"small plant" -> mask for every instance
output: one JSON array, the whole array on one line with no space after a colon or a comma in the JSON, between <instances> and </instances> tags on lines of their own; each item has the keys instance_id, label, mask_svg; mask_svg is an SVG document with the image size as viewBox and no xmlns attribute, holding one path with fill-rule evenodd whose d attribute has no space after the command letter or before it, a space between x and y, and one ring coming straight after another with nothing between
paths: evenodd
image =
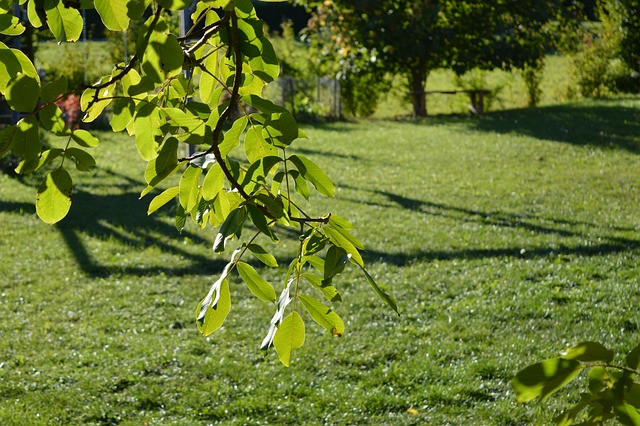
<instances>
[{"instance_id":1,"label":"small plant","mask_svg":"<svg viewBox=\"0 0 640 426\"><path fill-rule=\"evenodd\" d=\"M526 402L539 398L541 402L557 391L566 386L584 370L588 371L587 376L588 392L583 392L579 401L572 407L555 418L556 424L564 426L577 424L586 425L599 425L613 419L624 425L640 425L640 384L637 380L640 375L640 344L625 356L625 365L614 364L614 352L598 342L587 341L565 351L562 357L545 360L527 367L518 373L511 383L516 393L518 402Z\"/></svg>"}]
</instances>

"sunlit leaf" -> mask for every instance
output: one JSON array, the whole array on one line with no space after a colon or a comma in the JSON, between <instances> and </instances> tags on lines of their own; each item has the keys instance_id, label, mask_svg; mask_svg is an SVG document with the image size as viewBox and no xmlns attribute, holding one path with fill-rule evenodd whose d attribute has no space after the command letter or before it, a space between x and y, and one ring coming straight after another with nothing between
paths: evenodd
<instances>
[{"instance_id":1,"label":"sunlit leaf","mask_svg":"<svg viewBox=\"0 0 640 426\"><path fill-rule=\"evenodd\" d=\"M197 324L198 329L202 335L207 336L221 327L230 311L231 305L229 286L226 279L221 279L218 286L214 291L210 303L207 298L199 304L196 310L198 315Z\"/></svg>"},{"instance_id":2,"label":"sunlit leaf","mask_svg":"<svg viewBox=\"0 0 640 426\"><path fill-rule=\"evenodd\" d=\"M94 0L95 8L99 14L105 26L109 29L115 31L122 31L128 28L130 20L128 16L128 7L127 9L128 0Z\"/></svg>"},{"instance_id":3,"label":"sunlit leaf","mask_svg":"<svg viewBox=\"0 0 640 426\"><path fill-rule=\"evenodd\" d=\"M190 212L196 206L197 200L199 178L203 170L201 169L189 166L182 175L179 185L179 200L181 205L185 210L186 212Z\"/></svg>"},{"instance_id":4,"label":"sunlit leaf","mask_svg":"<svg viewBox=\"0 0 640 426\"><path fill-rule=\"evenodd\" d=\"M305 336L305 327L301 317L297 312L293 312L283 319L276 331L273 340L273 344L283 365L289 367L292 351L300 347L304 344Z\"/></svg>"},{"instance_id":5,"label":"sunlit leaf","mask_svg":"<svg viewBox=\"0 0 640 426\"><path fill-rule=\"evenodd\" d=\"M275 302L276 298L276 294L272 285L262 278L254 268L248 264L243 262L237 262L237 269L239 274L247 285L250 291L258 298L266 302Z\"/></svg>"},{"instance_id":6,"label":"sunlit leaf","mask_svg":"<svg viewBox=\"0 0 640 426\"><path fill-rule=\"evenodd\" d=\"M255 257L267 266L275 268L278 267L278 263L274 256L269 253L261 246L257 244L250 244L246 247L254 254Z\"/></svg>"},{"instance_id":7,"label":"sunlit leaf","mask_svg":"<svg viewBox=\"0 0 640 426\"><path fill-rule=\"evenodd\" d=\"M364 266L364 262L357 248L346 238L339 232L335 229L330 227L324 227L323 231L325 234L333 244L343 249L352 256L353 261L357 264L362 267Z\"/></svg>"},{"instance_id":8,"label":"sunlit leaf","mask_svg":"<svg viewBox=\"0 0 640 426\"><path fill-rule=\"evenodd\" d=\"M99 145L99 140L94 136L86 130L79 129L72 132L72 138L78 145L89 148L95 147Z\"/></svg>"},{"instance_id":9,"label":"sunlit leaf","mask_svg":"<svg viewBox=\"0 0 640 426\"><path fill-rule=\"evenodd\" d=\"M518 402L526 402L539 397L543 400L570 382L579 374L583 367L579 361L560 358L546 360L532 365L520 371L511 382L516 394Z\"/></svg>"},{"instance_id":10,"label":"sunlit leaf","mask_svg":"<svg viewBox=\"0 0 640 426\"><path fill-rule=\"evenodd\" d=\"M334 336L341 337L344 333L344 324L341 318L331 309L325 306L325 305L309 296L303 295L299 295L299 299L316 323L317 323L326 329Z\"/></svg>"},{"instance_id":11,"label":"sunlit leaf","mask_svg":"<svg viewBox=\"0 0 640 426\"><path fill-rule=\"evenodd\" d=\"M96 162L92 155L87 152L78 148L70 147L66 149L65 154L66 157L74 160L77 169L81 171L87 171L96 166Z\"/></svg>"},{"instance_id":12,"label":"sunlit leaf","mask_svg":"<svg viewBox=\"0 0 640 426\"><path fill-rule=\"evenodd\" d=\"M202 195L205 200L213 200L218 193L223 189L225 180L224 179L224 174L221 167L218 163L214 163L208 170L203 183Z\"/></svg>"},{"instance_id":13,"label":"sunlit leaf","mask_svg":"<svg viewBox=\"0 0 640 426\"><path fill-rule=\"evenodd\" d=\"M77 41L81 36L83 28L83 20L79 10L74 8L65 7L63 0L44 0L44 7L48 26L58 42L69 41L67 42Z\"/></svg>"},{"instance_id":14,"label":"sunlit leaf","mask_svg":"<svg viewBox=\"0 0 640 426\"><path fill-rule=\"evenodd\" d=\"M608 349L600 343L587 341L588 342L583 342L574 347L568 349L564 352L562 357L566 359L571 359L584 362L588 362L599 361L607 363L612 361L614 357L614 352Z\"/></svg>"},{"instance_id":15,"label":"sunlit leaf","mask_svg":"<svg viewBox=\"0 0 640 426\"><path fill-rule=\"evenodd\" d=\"M36 203L36 211L41 220L49 224L53 224L58 222L66 216L71 206L72 180L68 172L62 168L58 168L47 175L44 181L39 188Z\"/></svg>"},{"instance_id":16,"label":"sunlit leaf","mask_svg":"<svg viewBox=\"0 0 640 426\"><path fill-rule=\"evenodd\" d=\"M292 155L288 160L292 162L305 179L311 182L318 191L323 195L331 197L335 196L335 188L333 184L326 174L317 165L307 158L299 155Z\"/></svg>"},{"instance_id":17,"label":"sunlit leaf","mask_svg":"<svg viewBox=\"0 0 640 426\"><path fill-rule=\"evenodd\" d=\"M179 192L179 186L175 186L165 190L160 194L153 198L149 205L147 213L149 215L153 213L160 208L172 200L177 196Z\"/></svg>"},{"instance_id":18,"label":"sunlit leaf","mask_svg":"<svg viewBox=\"0 0 640 426\"><path fill-rule=\"evenodd\" d=\"M370 285L374 290L379 297L391 308L399 315L399 311L398 310L397 305L393 297L388 294L380 287L366 270L361 266L361 268L367 280Z\"/></svg>"},{"instance_id":19,"label":"sunlit leaf","mask_svg":"<svg viewBox=\"0 0 640 426\"><path fill-rule=\"evenodd\" d=\"M227 217L221 226L214 242L213 249L215 253L223 252L225 248L227 240L232 236L235 235L239 236L246 217L246 210L244 207L240 207L233 210Z\"/></svg>"},{"instance_id":20,"label":"sunlit leaf","mask_svg":"<svg viewBox=\"0 0 640 426\"><path fill-rule=\"evenodd\" d=\"M5 93L6 101L13 110L21 112L32 112L36 107L40 94L39 80L26 74L19 74L17 78L10 82Z\"/></svg>"}]
</instances>

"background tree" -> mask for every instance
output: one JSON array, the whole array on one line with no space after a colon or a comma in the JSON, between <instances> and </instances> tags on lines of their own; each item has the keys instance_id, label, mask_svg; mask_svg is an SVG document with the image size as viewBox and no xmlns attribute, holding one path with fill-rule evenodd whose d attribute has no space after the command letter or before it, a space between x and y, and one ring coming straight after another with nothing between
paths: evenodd
<instances>
[{"instance_id":1,"label":"background tree","mask_svg":"<svg viewBox=\"0 0 640 426\"><path fill-rule=\"evenodd\" d=\"M539 68L549 43L552 23L557 17L556 2L552 0L496 0L481 2L446 0L423 0L419 1L401 0L337 0L307 3L315 9L314 28L326 51L332 50L339 55L338 64L353 64L353 56L368 56L371 63L379 63L373 68L365 61L363 70L371 72L399 74L406 77L408 91L412 100L414 115L424 117L427 113L425 93L426 82L430 71L441 67L450 68L459 74L474 68L486 69Z\"/></svg>"}]
</instances>

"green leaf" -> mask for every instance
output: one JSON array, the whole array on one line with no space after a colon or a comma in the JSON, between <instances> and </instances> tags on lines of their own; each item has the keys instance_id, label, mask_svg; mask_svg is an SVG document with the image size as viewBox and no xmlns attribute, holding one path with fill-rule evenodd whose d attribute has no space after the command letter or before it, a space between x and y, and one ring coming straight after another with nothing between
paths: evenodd
<instances>
[{"instance_id":1,"label":"green leaf","mask_svg":"<svg viewBox=\"0 0 640 426\"><path fill-rule=\"evenodd\" d=\"M46 18L45 17L44 10L38 11L36 3L38 0L28 0L27 11L27 17L29 21L34 28L39 28L43 26L43 22Z\"/></svg>"},{"instance_id":2,"label":"green leaf","mask_svg":"<svg viewBox=\"0 0 640 426\"><path fill-rule=\"evenodd\" d=\"M70 147L65 150L65 157L72 159L75 161L76 168L81 171L87 171L96 166L96 162L92 155L87 152L78 148Z\"/></svg>"},{"instance_id":3,"label":"green leaf","mask_svg":"<svg viewBox=\"0 0 640 426\"><path fill-rule=\"evenodd\" d=\"M205 337L220 328L227 316L230 310L230 296L227 279L229 273L237 261L237 258L240 254L242 250L238 249L232 253L230 261L225 267L221 275L211 287L208 293L198 306L196 310L196 323L199 330Z\"/></svg>"},{"instance_id":4,"label":"green leaf","mask_svg":"<svg viewBox=\"0 0 640 426\"><path fill-rule=\"evenodd\" d=\"M40 88L38 79L25 74L20 74L16 79L10 82L5 93L6 101L13 110L21 112L32 112L36 107L40 94Z\"/></svg>"},{"instance_id":5,"label":"green leaf","mask_svg":"<svg viewBox=\"0 0 640 426\"><path fill-rule=\"evenodd\" d=\"M135 111L135 104L133 100L126 98L122 99L117 99L114 103L112 109L112 117L110 123L111 127L114 132L119 132L125 130L129 125L132 122Z\"/></svg>"},{"instance_id":6,"label":"green leaf","mask_svg":"<svg viewBox=\"0 0 640 426\"><path fill-rule=\"evenodd\" d=\"M252 204L247 204L247 211L252 222L260 232L271 238L275 242L279 241L278 240L277 236L273 233L268 223L265 215L259 208Z\"/></svg>"},{"instance_id":7,"label":"green leaf","mask_svg":"<svg viewBox=\"0 0 640 426\"><path fill-rule=\"evenodd\" d=\"M261 48L260 56L250 60L250 66L253 73L265 83L269 83L277 79L280 73L280 65L275 51L270 41L266 38L262 37L260 41L262 45Z\"/></svg>"},{"instance_id":8,"label":"green leaf","mask_svg":"<svg viewBox=\"0 0 640 426\"><path fill-rule=\"evenodd\" d=\"M609 378L606 368L601 366L597 366L590 369L588 376L588 385L589 389L592 394L596 394L600 392L604 387L606 382Z\"/></svg>"},{"instance_id":9,"label":"green leaf","mask_svg":"<svg viewBox=\"0 0 640 426\"><path fill-rule=\"evenodd\" d=\"M308 201L310 196L310 191L306 181L299 171L295 170L290 170L288 174L294 178L295 186L295 191Z\"/></svg>"},{"instance_id":10,"label":"green leaf","mask_svg":"<svg viewBox=\"0 0 640 426\"><path fill-rule=\"evenodd\" d=\"M188 7L192 2L191 0L157 0L158 4L164 8L170 10L174 11L178 10L182 10Z\"/></svg>"},{"instance_id":11,"label":"green leaf","mask_svg":"<svg viewBox=\"0 0 640 426\"><path fill-rule=\"evenodd\" d=\"M1 130L0 131L0 157L2 156L11 149L13 145L16 140L16 134L18 130L17 126L13 125L14 126L8 126Z\"/></svg>"},{"instance_id":12,"label":"green leaf","mask_svg":"<svg viewBox=\"0 0 640 426\"><path fill-rule=\"evenodd\" d=\"M358 250L348 239L344 237L342 233L338 232L335 228L328 227L324 227L323 231L325 234L333 244L344 249L348 253L352 256L353 261L357 264L362 267L364 266L364 262Z\"/></svg>"},{"instance_id":13,"label":"green leaf","mask_svg":"<svg viewBox=\"0 0 640 426\"><path fill-rule=\"evenodd\" d=\"M27 174L39 169L45 165L51 162L65 152L63 149L55 148L43 151L39 157L34 159L26 160L21 161L14 171L19 174Z\"/></svg>"},{"instance_id":14,"label":"green leaf","mask_svg":"<svg viewBox=\"0 0 640 426\"><path fill-rule=\"evenodd\" d=\"M39 78L34 65L24 53L19 50L8 48L5 44L0 42L0 93L4 93L9 85L18 78L21 74L25 74L31 77L37 81Z\"/></svg>"},{"instance_id":15,"label":"green leaf","mask_svg":"<svg viewBox=\"0 0 640 426\"><path fill-rule=\"evenodd\" d=\"M273 286L261 277L255 269L248 264L243 262L238 262L237 267L239 274L247 285L250 291L258 298L266 302L275 302L276 298L276 294Z\"/></svg>"},{"instance_id":16,"label":"green leaf","mask_svg":"<svg viewBox=\"0 0 640 426\"><path fill-rule=\"evenodd\" d=\"M227 156L231 150L239 145L240 140L240 136L245 129L248 123L248 119L246 116L242 116L234 122L232 126L229 131L224 134L224 138L222 142L219 146L220 151L223 158Z\"/></svg>"},{"instance_id":17,"label":"green leaf","mask_svg":"<svg viewBox=\"0 0 640 426\"><path fill-rule=\"evenodd\" d=\"M181 47L176 37L171 34L168 35L160 31L153 31L150 38L144 53L141 65L142 75L154 83L159 84L165 82L167 78L174 77L180 73L184 60L184 55Z\"/></svg>"},{"instance_id":18,"label":"green leaf","mask_svg":"<svg viewBox=\"0 0 640 426\"><path fill-rule=\"evenodd\" d=\"M342 300L341 296L337 289L334 286L323 284L323 277L310 273L305 273L301 275L315 288L322 293L327 300L331 302L341 302Z\"/></svg>"},{"instance_id":19,"label":"green leaf","mask_svg":"<svg viewBox=\"0 0 640 426\"><path fill-rule=\"evenodd\" d=\"M214 242L213 248L214 252L219 253L224 251L227 240L233 235L239 236L246 217L246 210L243 206L235 209L229 214L221 226Z\"/></svg>"},{"instance_id":20,"label":"green leaf","mask_svg":"<svg viewBox=\"0 0 640 426\"><path fill-rule=\"evenodd\" d=\"M367 280L370 285L381 299L399 315L399 312L395 300L380 287L366 270L361 265L361 268Z\"/></svg>"},{"instance_id":21,"label":"green leaf","mask_svg":"<svg viewBox=\"0 0 640 426\"><path fill-rule=\"evenodd\" d=\"M16 36L21 34L24 32L25 28L17 17L11 14L0 14L0 34L11 36Z\"/></svg>"},{"instance_id":22,"label":"green leaf","mask_svg":"<svg viewBox=\"0 0 640 426\"><path fill-rule=\"evenodd\" d=\"M148 209L147 214L150 215L166 204L170 201L174 199L179 193L179 186L175 186L165 190L160 194L153 198L149 205Z\"/></svg>"},{"instance_id":23,"label":"green leaf","mask_svg":"<svg viewBox=\"0 0 640 426\"><path fill-rule=\"evenodd\" d=\"M60 76L54 80L42 86L41 94L41 98L42 102L47 103L56 101L60 96L67 91L68 84L67 80L64 76Z\"/></svg>"},{"instance_id":24,"label":"green leaf","mask_svg":"<svg viewBox=\"0 0 640 426\"><path fill-rule=\"evenodd\" d=\"M222 326L230 310L231 306L229 287L228 283L226 279L221 279L216 287L213 291L212 297L208 297L201 301L196 310L198 316L196 321L198 329L202 335L207 336L214 332Z\"/></svg>"},{"instance_id":25,"label":"green leaf","mask_svg":"<svg viewBox=\"0 0 640 426\"><path fill-rule=\"evenodd\" d=\"M153 102L144 102L137 110L134 120L134 126L136 138L136 145L141 158L147 162L153 159L158 155L157 151L158 145L154 137L161 134L160 128L162 124L160 110Z\"/></svg>"},{"instance_id":26,"label":"green leaf","mask_svg":"<svg viewBox=\"0 0 640 426\"><path fill-rule=\"evenodd\" d=\"M203 183L202 191L202 195L205 200L213 200L218 193L224 188L224 173L221 167L218 163L214 163L208 170Z\"/></svg>"},{"instance_id":27,"label":"green leaf","mask_svg":"<svg viewBox=\"0 0 640 426\"><path fill-rule=\"evenodd\" d=\"M289 159L296 167L305 179L311 182L320 193L331 198L335 196L335 188L333 184L326 174L313 162L305 157L297 155L292 155Z\"/></svg>"},{"instance_id":28,"label":"green leaf","mask_svg":"<svg viewBox=\"0 0 640 426\"><path fill-rule=\"evenodd\" d=\"M66 41L70 42L77 41L81 36L83 28L83 20L79 10L65 7L62 0L45 0L44 5L46 16L48 26L58 42L62 42Z\"/></svg>"},{"instance_id":29,"label":"green leaf","mask_svg":"<svg viewBox=\"0 0 640 426\"><path fill-rule=\"evenodd\" d=\"M275 268L279 266L274 256L267 252L264 248L257 244L250 244L246 247L254 254L255 257L267 266Z\"/></svg>"},{"instance_id":30,"label":"green leaf","mask_svg":"<svg viewBox=\"0 0 640 426\"><path fill-rule=\"evenodd\" d=\"M583 367L579 361L560 358L546 360L532 365L520 371L512 381L511 384L515 390L518 402L526 402L539 397L543 400L570 382L579 374Z\"/></svg>"},{"instance_id":31,"label":"green leaf","mask_svg":"<svg viewBox=\"0 0 640 426\"><path fill-rule=\"evenodd\" d=\"M95 7L103 22L107 28L113 31L123 31L128 28L130 19L129 20L127 4L130 2L127 0L94 0Z\"/></svg>"},{"instance_id":32,"label":"green leaf","mask_svg":"<svg viewBox=\"0 0 640 426\"><path fill-rule=\"evenodd\" d=\"M636 409L636 408L629 404L625 401L615 401L614 405L615 413L619 422L623 425L628 426L640 426L640 413Z\"/></svg>"},{"instance_id":33,"label":"green leaf","mask_svg":"<svg viewBox=\"0 0 640 426\"><path fill-rule=\"evenodd\" d=\"M72 181L68 172L64 168L59 168L47 175L44 181L39 188L36 203L36 210L37 214L45 223L52 224L57 223L65 217L70 209L71 205Z\"/></svg>"},{"instance_id":34,"label":"green leaf","mask_svg":"<svg viewBox=\"0 0 640 426\"><path fill-rule=\"evenodd\" d=\"M91 148L99 146L99 140L86 130L78 129L73 132L71 136L74 141L79 145L83 147Z\"/></svg>"},{"instance_id":35,"label":"green leaf","mask_svg":"<svg viewBox=\"0 0 640 426\"><path fill-rule=\"evenodd\" d=\"M300 316L297 312L293 312L283 319L276 331L273 340L273 344L283 365L289 368L292 351L300 347L304 344L305 336L305 326Z\"/></svg>"},{"instance_id":36,"label":"green leaf","mask_svg":"<svg viewBox=\"0 0 640 426\"><path fill-rule=\"evenodd\" d=\"M189 165L180 179L179 188L179 197L180 205L184 208L186 212L190 212L197 204L197 198L199 189L198 186L199 178L203 170Z\"/></svg>"},{"instance_id":37,"label":"green leaf","mask_svg":"<svg viewBox=\"0 0 640 426\"><path fill-rule=\"evenodd\" d=\"M570 359L585 362L592 362L599 361L607 363L613 361L614 356L614 352L597 342L593 342L585 341L587 342L582 342L576 346L568 349L564 352L562 357L566 359Z\"/></svg>"},{"instance_id":38,"label":"green leaf","mask_svg":"<svg viewBox=\"0 0 640 426\"><path fill-rule=\"evenodd\" d=\"M115 92L116 84L114 83L98 90L92 89L86 89L81 96L81 108L85 113L85 114L82 120L85 122L92 122L99 117L104 110L112 101L112 97L116 94Z\"/></svg>"},{"instance_id":39,"label":"green leaf","mask_svg":"<svg viewBox=\"0 0 640 426\"><path fill-rule=\"evenodd\" d=\"M262 135L262 126L251 126L247 131L244 141L244 145L245 153L250 163L254 163L263 158L269 156L277 156L278 153L276 148L272 145L266 142L266 141Z\"/></svg>"},{"instance_id":40,"label":"green leaf","mask_svg":"<svg viewBox=\"0 0 640 426\"><path fill-rule=\"evenodd\" d=\"M325 305L309 296L299 295L299 299L314 320L316 322L330 332L334 336L341 337L344 333L344 324L341 318L331 309L325 306Z\"/></svg>"},{"instance_id":41,"label":"green leaf","mask_svg":"<svg viewBox=\"0 0 640 426\"><path fill-rule=\"evenodd\" d=\"M349 258L345 250L334 245L331 245L327 251L324 263L324 277L323 284L326 285L330 284L333 277L343 272Z\"/></svg>"},{"instance_id":42,"label":"green leaf","mask_svg":"<svg viewBox=\"0 0 640 426\"><path fill-rule=\"evenodd\" d=\"M15 156L22 157L27 161L34 160L38 158L42 149L40 140L39 127L36 118L31 115L20 120L17 125L17 131L13 134L12 151Z\"/></svg>"},{"instance_id":43,"label":"green leaf","mask_svg":"<svg viewBox=\"0 0 640 426\"><path fill-rule=\"evenodd\" d=\"M277 309L271 320L268 332L261 344L260 349L265 353L272 346L274 337L278 326L279 326L283 319L285 310L292 300L289 296L291 285L294 280L289 278L278 299Z\"/></svg>"},{"instance_id":44,"label":"green leaf","mask_svg":"<svg viewBox=\"0 0 640 426\"><path fill-rule=\"evenodd\" d=\"M182 232L186 223L186 220L187 214L180 204L178 203L176 210L175 222L175 226L178 231L178 232Z\"/></svg>"},{"instance_id":45,"label":"green leaf","mask_svg":"<svg viewBox=\"0 0 640 426\"><path fill-rule=\"evenodd\" d=\"M639 344L633 348L627 355L625 359L628 367L637 370L640 366L640 344Z\"/></svg>"},{"instance_id":46,"label":"green leaf","mask_svg":"<svg viewBox=\"0 0 640 426\"><path fill-rule=\"evenodd\" d=\"M329 224L336 228L340 228L346 230L352 230L354 227L352 223L346 219L339 216L335 214L331 214L330 218L329 219Z\"/></svg>"},{"instance_id":47,"label":"green leaf","mask_svg":"<svg viewBox=\"0 0 640 426\"><path fill-rule=\"evenodd\" d=\"M55 133L63 133L65 130L65 124L61 110L54 104L50 104L43 108L39 112L39 118L41 123L43 127Z\"/></svg>"},{"instance_id":48,"label":"green leaf","mask_svg":"<svg viewBox=\"0 0 640 426\"><path fill-rule=\"evenodd\" d=\"M149 162L145 171L145 181L152 187L156 186L180 168L177 157L177 152L179 147L179 143L177 139L173 137L169 137L162 145L158 153L157 157L150 161Z\"/></svg>"}]
</instances>

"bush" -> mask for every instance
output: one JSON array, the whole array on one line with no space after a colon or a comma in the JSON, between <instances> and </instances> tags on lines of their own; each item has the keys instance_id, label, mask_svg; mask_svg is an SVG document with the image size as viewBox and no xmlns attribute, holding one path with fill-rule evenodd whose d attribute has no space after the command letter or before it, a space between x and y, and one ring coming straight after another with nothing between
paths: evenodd
<instances>
[{"instance_id":1,"label":"bush","mask_svg":"<svg viewBox=\"0 0 640 426\"><path fill-rule=\"evenodd\" d=\"M640 93L640 73L637 72L631 69L621 60L616 60L611 63L607 77L607 86L610 91L614 93L621 93L636 94Z\"/></svg>"},{"instance_id":2,"label":"bush","mask_svg":"<svg viewBox=\"0 0 640 426\"><path fill-rule=\"evenodd\" d=\"M608 92L607 87L607 77L610 63L612 59L611 48L606 38L596 36L592 34L586 34L583 47L573 58L573 74L580 93L583 97L602 97Z\"/></svg>"}]
</instances>

